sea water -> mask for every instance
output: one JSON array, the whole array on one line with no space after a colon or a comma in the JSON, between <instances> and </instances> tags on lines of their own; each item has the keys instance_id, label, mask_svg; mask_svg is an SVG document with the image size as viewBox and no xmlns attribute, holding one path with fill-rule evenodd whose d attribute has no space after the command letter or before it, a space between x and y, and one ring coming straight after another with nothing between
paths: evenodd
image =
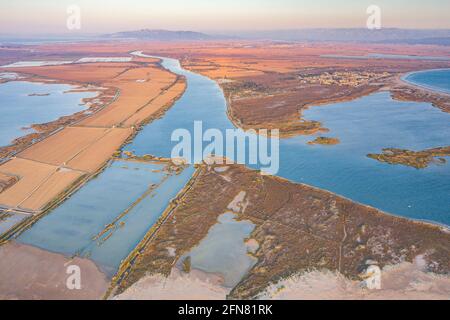
<instances>
[{"instance_id":1,"label":"sea water","mask_svg":"<svg viewBox=\"0 0 450 320\"><path fill-rule=\"evenodd\" d=\"M450 69L440 69L436 70L429 70L411 73L405 76L404 80L411 83L415 85L422 86L429 89L438 91L450 94Z\"/></svg>"}]
</instances>

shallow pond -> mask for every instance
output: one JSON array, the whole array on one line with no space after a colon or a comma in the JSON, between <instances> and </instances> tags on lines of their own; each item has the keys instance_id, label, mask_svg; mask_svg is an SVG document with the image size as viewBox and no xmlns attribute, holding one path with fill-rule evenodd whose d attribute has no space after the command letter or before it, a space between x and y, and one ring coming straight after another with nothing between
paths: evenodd
<instances>
[{"instance_id":1,"label":"shallow pond","mask_svg":"<svg viewBox=\"0 0 450 320\"><path fill-rule=\"evenodd\" d=\"M4 146L9 144L16 138L17 138L33 131L28 129L30 125L44 123L56 120L62 116L69 115L86 109L86 106L82 105L82 99L87 98L94 97L98 94L95 92L65 92L74 89L74 87L66 84L58 84L38 83L22 81L10 81L0 85L0 146Z\"/></svg>"},{"instance_id":2,"label":"shallow pond","mask_svg":"<svg viewBox=\"0 0 450 320\"><path fill-rule=\"evenodd\" d=\"M256 258L251 257L248 253L249 249L245 242L245 240L254 229L254 225L248 221L239 221L235 220L235 214L231 213L226 213L218 217L218 223L210 229L207 236L202 240L198 246L194 248L179 261L181 261L188 256L191 258L191 267L209 273L219 274L224 280L223 286L233 288L253 266L257 262Z\"/></svg>"}]
</instances>

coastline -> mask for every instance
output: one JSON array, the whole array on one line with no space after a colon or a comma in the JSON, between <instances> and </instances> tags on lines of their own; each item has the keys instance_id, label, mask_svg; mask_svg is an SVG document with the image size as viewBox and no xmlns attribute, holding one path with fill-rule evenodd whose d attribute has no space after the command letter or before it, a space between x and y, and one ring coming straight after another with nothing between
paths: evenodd
<instances>
[{"instance_id":1,"label":"coastline","mask_svg":"<svg viewBox=\"0 0 450 320\"><path fill-rule=\"evenodd\" d=\"M405 74L400 77L400 80L407 84L427 90L433 92L433 93L442 94L446 96L450 97L450 90L446 91L445 89L440 89L432 86L421 84L417 82L410 80L406 79L410 76L414 74L418 74L431 72L436 71L450 71L450 68L437 68L433 69L429 69L418 71L409 72Z\"/></svg>"}]
</instances>

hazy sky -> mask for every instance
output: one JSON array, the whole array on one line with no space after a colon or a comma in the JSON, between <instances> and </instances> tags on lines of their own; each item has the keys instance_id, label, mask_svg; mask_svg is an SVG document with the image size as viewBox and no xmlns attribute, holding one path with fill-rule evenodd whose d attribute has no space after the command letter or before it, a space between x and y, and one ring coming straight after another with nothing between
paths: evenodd
<instances>
[{"instance_id":1,"label":"hazy sky","mask_svg":"<svg viewBox=\"0 0 450 320\"><path fill-rule=\"evenodd\" d=\"M189 30L211 32L234 30L261 30L318 27L365 27L367 18L366 8L373 3L382 9L382 27L425 28L450 28L450 0L275 0L72 0L0 0L0 33L5 34L67 33L66 22L68 14L66 12L67 7L73 3L81 8L81 29L71 33L99 33L149 28L157 28L175 30Z\"/></svg>"}]
</instances>

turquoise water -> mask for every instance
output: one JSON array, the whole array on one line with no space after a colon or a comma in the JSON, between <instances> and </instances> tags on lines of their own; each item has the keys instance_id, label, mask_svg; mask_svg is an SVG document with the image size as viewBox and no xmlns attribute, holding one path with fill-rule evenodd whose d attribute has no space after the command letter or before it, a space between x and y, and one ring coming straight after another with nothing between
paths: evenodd
<instances>
[{"instance_id":1,"label":"turquoise water","mask_svg":"<svg viewBox=\"0 0 450 320\"><path fill-rule=\"evenodd\" d=\"M97 96L96 92L79 92L63 93L74 88L73 86L62 84L47 84L22 81L10 81L0 85L0 146L4 146L10 144L14 139L32 132L29 130L23 130L33 124L44 123L55 120L64 115L71 115L87 108L81 105L82 99ZM29 96L29 94L50 94L43 96Z\"/></svg>"},{"instance_id":2,"label":"turquoise water","mask_svg":"<svg viewBox=\"0 0 450 320\"><path fill-rule=\"evenodd\" d=\"M161 169L165 168L162 164L122 161L115 161L102 173L96 178L89 182L61 205L40 220L30 229L25 232L17 239L21 242L32 245L54 252L62 253L69 256L77 254L91 258L105 271L110 275L114 274L121 262L135 247L151 227L158 219L169 203L183 187L193 174L194 168L189 166L179 175L169 175ZM133 207L132 204L143 195L151 185L160 185ZM115 222L115 228L95 240L93 238L99 234L107 225ZM131 210L123 217L116 221L114 220L130 206Z\"/></svg>"},{"instance_id":3,"label":"turquoise water","mask_svg":"<svg viewBox=\"0 0 450 320\"><path fill-rule=\"evenodd\" d=\"M425 87L434 90L450 94L450 69L442 69L440 70L433 70L423 71L411 73L404 77L404 80L413 84Z\"/></svg>"},{"instance_id":4,"label":"turquoise water","mask_svg":"<svg viewBox=\"0 0 450 320\"><path fill-rule=\"evenodd\" d=\"M254 229L254 225L247 221L236 221L234 213L226 213L218 217L218 223L210 229L207 236L194 248L186 256L191 256L191 267L205 272L219 274L223 277L225 287L234 287L251 268L256 263L256 259L247 254L248 250L247 246L244 241ZM178 260L183 261L184 257Z\"/></svg>"},{"instance_id":5,"label":"turquoise water","mask_svg":"<svg viewBox=\"0 0 450 320\"><path fill-rule=\"evenodd\" d=\"M415 150L440 146L450 145L450 114L443 112L427 103L402 102L391 100L389 93L381 92L349 102L320 107L311 108L304 113L305 117L323 122L324 126L331 130L326 136L338 137L342 142L336 146L310 146L305 143L315 138L302 136L281 140L280 145L280 168L278 175L296 182L305 183L331 191L361 203L373 206L390 213L416 219L427 220L450 225L450 165L434 165L422 170L404 166L384 164L365 157L369 153L379 153L383 148L392 147L407 148ZM226 106L224 97L218 85L212 80L181 68L178 61L173 59L163 59L163 65L171 71L186 76L188 83L187 91L164 116L145 127L125 149L133 151L140 155L147 154L168 157L176 143L171 141L171 134L175 129L182 128L192 131L194 120L202 120L204 129L215 128L222 130L233 127L226 115Z\"/></svg>"}]
</instances>

